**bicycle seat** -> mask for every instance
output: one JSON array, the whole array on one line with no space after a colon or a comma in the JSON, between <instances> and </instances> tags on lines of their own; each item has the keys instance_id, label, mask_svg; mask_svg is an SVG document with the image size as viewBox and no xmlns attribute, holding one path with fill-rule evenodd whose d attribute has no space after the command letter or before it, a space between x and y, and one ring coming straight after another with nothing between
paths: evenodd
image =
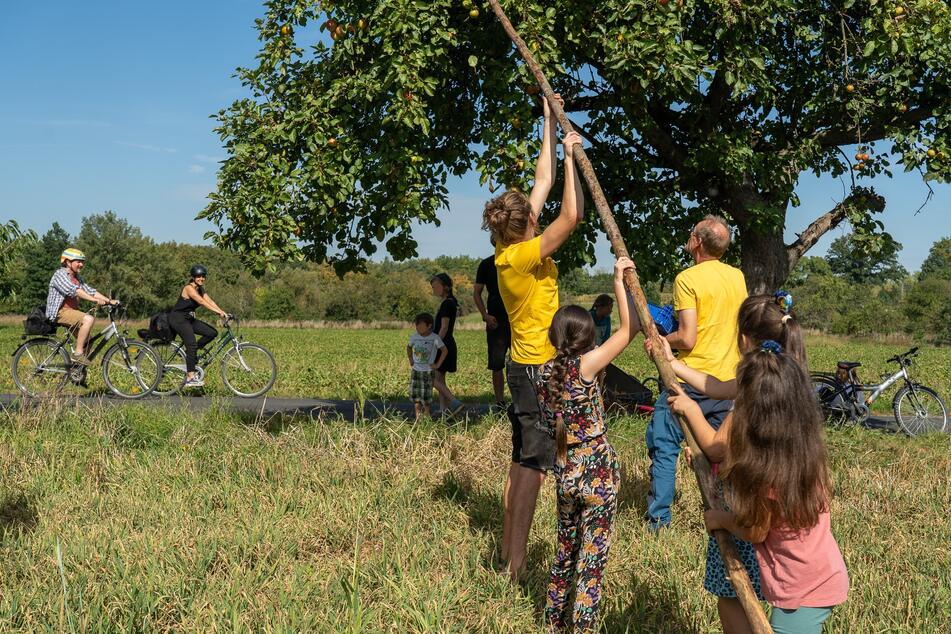
<instances>
[{"instance_id":1,"label":"bicycle seat","mask_svg":"<svg viewBox=\"0 0 951 634\"><path fill-rule=\"evenodd\" d=\"M837 365L838 368L846 370L850 370L861 366L862 364L859 362L839 361Z\"/></svg>"}]
</instances>

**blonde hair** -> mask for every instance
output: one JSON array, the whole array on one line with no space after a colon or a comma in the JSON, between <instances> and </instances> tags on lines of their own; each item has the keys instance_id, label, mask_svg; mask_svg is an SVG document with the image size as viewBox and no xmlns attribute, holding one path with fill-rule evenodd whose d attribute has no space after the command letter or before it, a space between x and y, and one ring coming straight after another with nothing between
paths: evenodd
<instances>
[{"instance_id":1,"label":"blonde hair","mask_svg":"<svg viewBox=\"0 0 951 634\"><path fill-rule=\"evenodd\" d=\"M527 197L520 192L513 190L508 190L502 194L488 201L484 207L482 229L490 231L492 237L498 245L509 245L522 241L532 221L532 209Z\"/></svg>"}]
</instances>

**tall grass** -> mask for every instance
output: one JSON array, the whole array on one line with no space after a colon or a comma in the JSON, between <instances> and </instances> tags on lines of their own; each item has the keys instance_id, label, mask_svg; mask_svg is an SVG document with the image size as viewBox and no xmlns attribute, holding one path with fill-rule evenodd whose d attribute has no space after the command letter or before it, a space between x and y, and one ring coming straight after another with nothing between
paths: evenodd
<instances>
[{"instance_id":1,"label":"tall grass","mask_svg":"<svg viewBox=\"0 0 951 634\"><path fill-rule=\"evenodd\" d=\"M529 577L514 588L494 567L501 526L500 495L509 452L506 422L489 418L456 427L391 419L362 422L241 419L216 407L200 415L136 406L100 410L74 406L0 414L0 631L543 632L540 614L555 529L551 484L546 482L529 543ZM850 600L832 613L827 632L951 632L951 459L947 435L911 439L879 432L847 428L829 433L836 492L832 523L853 577ZM606 632L715 632L717 627L714 601L701 590L705 547L696 488L682 465L674 529L652 537L641 524L647 485L643 419L612 420L612 436L623 465L622 493L602 610Z\"/></svg>"}]
</instances>

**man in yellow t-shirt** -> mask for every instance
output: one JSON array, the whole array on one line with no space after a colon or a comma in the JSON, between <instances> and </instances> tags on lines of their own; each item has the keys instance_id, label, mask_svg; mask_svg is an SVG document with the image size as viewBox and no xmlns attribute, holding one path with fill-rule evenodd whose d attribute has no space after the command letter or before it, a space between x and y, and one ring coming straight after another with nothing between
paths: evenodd
<instances>
[{"instance_id":1,"label":"man in yellow t-shirt","mask_svg":"<svg viewBox=\"0 0 951 634\"><path fill-rule=\"evenodd\" d=\"M740 306L748 295L742 271L719 261L730 245L730 230L724 218L710 215L700 221L691 233L685 248L694 258L695 265L683 271L674 280L674 307L678 314L678 329L666 336L672 348L681 351L680 358L688 367L712 375L722 381L733 379L739 359L737 318ZM683 437L679 425L668 408L666 391L661 391L646 436L648 452L651 459L651 483L645 520L654 531L671 523L670 507L675 494L676 466ZM698 403L710 425L717 429L732 407L732 401L711 399L685 385L684 390Z\"/></svg>"}]
</instances>

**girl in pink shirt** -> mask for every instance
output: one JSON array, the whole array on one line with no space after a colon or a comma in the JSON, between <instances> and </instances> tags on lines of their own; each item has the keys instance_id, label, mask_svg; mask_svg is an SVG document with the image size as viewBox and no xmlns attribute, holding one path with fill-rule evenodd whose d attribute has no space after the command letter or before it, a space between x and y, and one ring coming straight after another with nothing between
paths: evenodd
<instances>
[{"instance_id":1,"label":"girl in pink shirt","mask_svg":"<svg viewBox=\"0 0 951 634\"><path fill-rule=\"evenodd\" d=\"M831 532L829 510L831 487L822 418L805 364L805 354L797 322L791 313L792 297L781 292L774 296L752 296L745 301L739 314L739 347L743 354L734 381L722 382L673 362L675 372L689 384L718 398L735 397L734 409L718 430L712 430L693 400L683 395L670 397L672 410L686 417L702 450L712 462L718 462L731 512L708 510L704 516L708 530L724 529L753 544L760 570L762 594L773 607L770 621L775 634L819 633L833 606L846 601L849 582L844 560Z\"/></svg>"}]
</instances>

